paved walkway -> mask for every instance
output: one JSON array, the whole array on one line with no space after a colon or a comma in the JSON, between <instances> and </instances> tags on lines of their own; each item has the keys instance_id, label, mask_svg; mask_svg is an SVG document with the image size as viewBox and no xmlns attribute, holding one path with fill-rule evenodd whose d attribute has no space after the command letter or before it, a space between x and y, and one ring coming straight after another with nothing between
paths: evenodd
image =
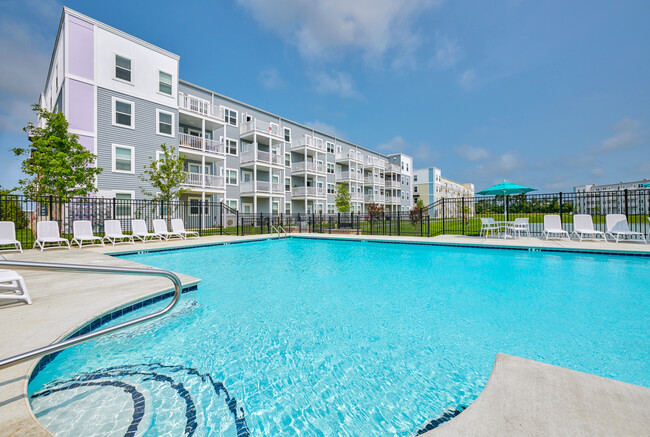
<instances>
[{"instance_id":1,"label":"paved walkway","mask_svg":"<svg viewBox=\"0 0 650 437\"><path fill-rule=\"evenodd\" d=\"M30 306L19 301L0 301L0 357L5 358L64 338L78 327L105 313L164 291L171 290L171 284L167 279L112 275L103 276L99 282L96 275L23 271L33 302ZM42 253L34 250L26 250L24 254L4 253L6 259L114 266L142 266L107 254L145 249L150 250L268 238L264 235L243 237L229 236L217 236L181 241L100 247L66 250L49 250ZM33 417L26 395L28 379L37 360L32 361L0 371L0 436L51 435ZM292 236L307 238L312 237L396 241L444 244L461 244L537 248L635 252L650 253L650 246L636 243L611 243L542 241L534 238L511 240L486 239L458 236L441 236L433 238L342 235L338 234L296 234ZM617 412L631 422L638 421L650 429L650 423L631 416L640 406L650 411L649 389L637 387L631 390L609 389L597 392L606 397L610 394L616 398ZM440 427L440 432L451 427L451 423L469 421L474 424L456 434L451 430L448 435L462 435L469 429L473 435L491 423L499 420L498 410L491 410L495 415L482 412L478 405L492 403L477 400L470 408L447 425ZM575 383L567 384L565 392L553 391L549 385L547 392L529 391L531 397L541 396L537 401L558 404L566 403L568 398L594 392L584 386L581 378L571 377L574 372L565 377ZM506 394L498 408L522 409L519 419L531 429L541 420L533 414L538 410L524 408L521 399ZM514 378L523 381L530 377L529 365L524 363L504 380ZM578 409L570 417L572 421L588 420L591 416ZM179 275L185 286L197 283L200 279ZM539 372L551 375L558 369L569 372L565 369L548 366ZM544 387L552 378L535 378L537 386ZM636 387L604 379L603 387L611 383L617 386ZM602 415L611 416L613 412L603 410ZM489 382L488 386L501 384Z\"/></svg>"}]
</instances>

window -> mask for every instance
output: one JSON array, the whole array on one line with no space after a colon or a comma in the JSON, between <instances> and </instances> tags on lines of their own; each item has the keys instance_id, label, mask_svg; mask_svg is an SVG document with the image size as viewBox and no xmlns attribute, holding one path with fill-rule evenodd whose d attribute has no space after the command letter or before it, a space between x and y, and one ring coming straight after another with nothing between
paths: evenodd
<instances>
[{"instance_id":1,"label":"window","mask_svg":"<svg viewBox=\"0 0 650 437\"><path fill-rule=\"evenodd\" d=\"M330 163L328 163L327 166L327 173L334 174L335 172L335 165Z\"/></svg>"},{"instance_id":2,"label":"window","mask_svg":"<svg viewBox=\"0 0 650 437\"><path fill-rule=\"evenodd\" d=\"M413 176L414 182L417 182L418 178L417 180L417 175L415 175Z\"/></svg>"},{"instance_id":3,"label":"window","mask_svg":"<svg viewBox=\"0 0 650 437\"><path fill-rule=\"evenodd\" d=\"M339 156L342 152L342 148L341 146L337 146L336 148L336 152Z\"/></svg>"},{"instance_id":4,"label":"window","mask_svg":"<svg viewBox=\"0 0 650 437\"><path fill-rule=\"evenodd\" d=\"M134 119L133 112L134 104L128 101L120 100L113 98L113 124L119 126L134 128Z\"/></svg>"},{"instance_id":5,"label":"window","mask_svg":"<svg viewBox=\"0 0 650 437\"><path fill-rule=\"evenodd\" d=\"M237 210L238 206L238 200L232 200L226 199L225 202L226 206L227 206L235 210Z\"/></svg>"},{"instance_id":6,"label":"window","mask_svg":"<svg viewBox=\"0 0 650 437\"><path fill-rule=\"evenodd\" d=\"M291 178L285 178L285 191L287 192L291 191Z\"/></svg>"},{"instance_id":7,"label":"window","mask_svg":"<svg viewBox=\"0 0 650 437\"><path fill-rule=\"evenodd\" d=\"M326 144L327 148L327 152L330 153L334 153L334 144L330 142L327 142Z\"/></svg>"},{"instance_id":8,"label":"window","mask_svg":"<svg viewBox=\"0 0 650 437\"><path fill-rule=\"evenodd\" d=\"M284 141L290 143L291 141L291 129L285 127L283 130L284 137Z\"/></svg>"},{"instance_id":9,"label":"window","mask_svg":"<svg viewBox=\"0 0 650 437\"><path fill-rule=\"evenodd\" d=\"M290 167L291 165L291 154L289 153L285 153L285 166Z\"/></svg>"},{"instance_id":10,"label":"window","mask_svg":"<svg viewBox=\"0 0 650 437\"><path fill-rule=\"evenodd\" d=\"M335 205L328 204L327 209L327 213L329 214L333 214L335 213L334 206Z\"/></svg>"},{"instance_id":11,"label":"window","mask_svg":"<svg viewBox=\"0 0 650 437\"><path fill-rule=\"evenodd\" d=\"M335 192L335 188L334 184L327 184L327 193L330 194L334 194Z\"/></svg>"},{"instance_id":12,"label":"window","mask_svg":"<svg viewBox=\"0 0 650 437\"><path fill-rule=\"evenodd\" d=\"M116 193L115 196L116 202L115 209L115 213L116 217L131 217L131 208L132 194L128 193Z\"/></svg>"},{"instance_id":13,"label":"window","mask_svg":"<svg viewBox=\"0 0 650 437\"><path fill-rule=\"evenodd\" d=\"M225 147L226 153L232 155L237 156L237 140L227 139L225 141Z\"/></svg>"},{"instance_id":14,"label":"window","mask_svg":"<svg viewBox=\"0 0 650 437\"><path fill-rule=\"evenodd\" d=\"M287 214L291 214L291 204L290 202L286 202L285 205L285 213Z\"/></svg>"},{"instance_id":15,"label":"window","mask_svg":"<svg viewBox=\"0 0 650 437\"><path fill-rule=\"evenodd\" d=\"M160 92L165 94L172 95L172 77L170 74L159 71L159 90Z\"/></svg>"},{"instance_id":16,"label":"window","mask_svg":"<svg viewBox=\"0 0 650 437\"><path fill-rule=\"evenodd\" d=\"M414 193L417 193L418 191L418 187L416 186L414 186Z\"/></svg>"},{"instance_id":17,"label":"window","mask_svg":"<svg viewBox=\"0 0 650 437\"><path fill-rule=\"evenodd\" d=\"M273 203L272 201L272 214L279 214L279 202L274 201Z\"/></svg>"},{"instance_id":18,"label":"window","mask_svg":"<svg viewBox=\"0 0 650 437\"><path fill-rule=\"evenodd\" d=\"M238 174L237 170L230 169L226 169L226 184L231 185L237 185Z\"/></svg>"},{"instance_id":19,"label":"window","mask_svg":"<svg viewBox=\"0 0 650 437\"><path fill-rule=\"evenodd\" d=\"M161 111L161 110L156 109L158 121L157 128L157 134L169 136L174 136L173 129L173 114Z\"/></svg>"},{"instance_id":20,"label":"window","mask_svg":"<svg viewBox=\"0 0 650 437\"><path fill-rule=\"evenodd\" d=\"M113 161L112 170L113 172L134 174L134 148L130 146L114 145L112 146L113 150Z\"/></svg>"},{"instance_id":21,"label":"window","mask_svg":"<svg viewBox=\"0 0 650 437\"><path fill-rule=\"evenodd\" d=\"M237 111L228 108L224 108L224 121L228 124L229 124L233 126L237 126Z\"/></svg>"},{"instance_id":22,"label":"window","mask_svg":"<svg viewBox=\"0 0 650 437\"><path fill-rule=\"evenodd\" d=\"M131 82L131 77L132 69L131 60L122 56L116 55L115 58L115 78L126 81L127 82Z\"/></svg>"}]
</instances>

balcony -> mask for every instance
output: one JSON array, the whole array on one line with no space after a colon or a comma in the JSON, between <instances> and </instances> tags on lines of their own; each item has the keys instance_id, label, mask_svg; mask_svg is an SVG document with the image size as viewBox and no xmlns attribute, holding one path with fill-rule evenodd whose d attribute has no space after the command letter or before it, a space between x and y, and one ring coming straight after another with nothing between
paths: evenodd
<instances>
[{"instance_id":1,"label":"balcony","mask_svg":"<svg viewBox=\"0 0 650 437\"><path fill-rule=\"evenodd\" d=\"M401 183L400 181L386 180L385 183L385 187L388 188L401 189Z\"/></svg>"},{"instance_id":2,"label":"balcony","mask_svg":"<svg viewBox=\"0 0 650 437\"><path fill-rule=\"evenodd\" d=\"M376 194L365 194L364 197L364 202L369 203L385 203L385 197L384 195Z\"/></svg>"},{"instance_id":3,"label":"balcony","mask_svg":"<svg viewBox=\"0 0 650 437\"><path fill-rule=\"evenodd\" d=\"M244 135L254 133L258 133L273 136L279 138L283 138L280 127L277 123L272 123L257 119L251 119L253 120L246 121L242 123L240 131L240 135Z\"/></svg>"},{"instance_id":4,"label":"balcony","mask_svg":"<svg viewBox=\"0 0 650 437\"><path fill-rule=\"evenodd\" d=\"M385 182L384 179L377 175L378 176L365 176L363 181L365 185L381 185L383 186Z\"/></svg>"},{"instance_id":5,"label":"balcony","mask_svg":"<svg viewBox=\"0 0 650 437\"><path fill-rule=\"evenodd\" d=\"M355 181L362 182L363 180L363 176L362 174L355 171L344 171L336 173L336 181L338 182Z\"/></svg>"},{"instance_id":6,"label":"balcony","mask_svg":"<svg viewBox=\"0 0 650 437\"><path fill-rule=\"evenodd\" d=\"M284 166L284 160L279 154L275 154L264 151L257 150L248 150L241 153L241 164L252 163L259 163L267 165L273 165Z\"/></svg>"},{"instance_id":7,"label":"balcony","mask_svg":"<svg viewBox=\"0 0 650 437\"><path fill-rule=\"evenodd\" d=\"M303 161L301 162L296 162L292 163L292 173L326 173L326 168L324 164L320 164L315 162Z\"/></svg>"},{"instance_id":8,"label":"balcony","mask_svg":"<svg viewBox=\"0 0 650 437\"><path fill-rule=\"evenodd\" d=\"M303 186L299 187L292 187L292 195L295 199L295 197L326 197L326 192L324 187L318 187L310 186L308 187Z\"/></svg>"},{"instance_id":9,"label":"balcony","mask_svg":"<svg viewBox=\"0 0 650 437\"><path fill-rule=\"evenodd\" d=\"M183 109L202 116L209 117L224 122L224 113L222 107L213 105L208 101L195 96L182 93L179 93L179 109Z\"/></svg>"},{"instance_id":10,"label":"balcony","mask_svg":"<svg viewBox=\"0 0 650 437\"><path fill-rule=\"evenodd\" d=\"M362 155L361 152L353 150L348 150L348 154L343 154L337 153L336 156L336 161L338 162L347 161L351 161L359 163L363 163Z\"/></svg>"},{"instance_id":11,"label":"balcony","mask_svg":"<svg viewBox=\"0 0 650 437\"><path fill-rule=\"evenodd\" d=\"M295 151L304 149L313 150L311 151L326 153L327 151L324 141L321 138L313 137L310 135L305 135L304 139L301 140L297 143L291 145L292 150Z\"/></svg>"},{"instance_id":12,"label":"balcony","mask_svg":"<svg viewBox=\"0 0 650 437\"><path fill-rule=\"evenodd\" d=\"M399 165L389 163L388 165L387 163L386 170L387 172L396 173L401 173L401 169Z\"/></svg>"},{"instance_id":13,"label":"balcony","mask_svg":"<svg viewBox=\"0 0 650 437\"><path fill-rule=\"evenodd\" d=\"M400 205L401 203L401 197L393 196L386 196L386 200L385 202L386 204L395 205Z\"/></svg>"},{"instance_id":14,"label":"balcony","mask_svg":"<svg viewBox=\"0 0 650 437\"><path fill-rule=\"evenodd\" d=\"M382 169L385 169L387 162L384 160L376 157L372 157L368 156L366 160L366 167L374 167Z\"/></svg>"},{"instance_id":15,"label":"balcony","mask_svg":"<svg viewBox=\"0 0 650 437\"><path fill-rule=\"evenodd\" d=\"M185 149L191 149L189 150L204 152L216 155L225 155L225 147L223 143L212 139L204 139L200 137L194 136L188 134L180 133L179 136L179 147Z\"/></svg>"},{"instance_id":16,"label":"balcony","mask_svg":"<svg viewBox=\"0 0 650 437\"><path fill-rule=\"evenodd\" d=\"M187 177L184 185L192 187L204 188L213 189L225 189L225 177L198 173L193 173L185 172Z\"/></svg>"},{"instance_id":17,"label":"balcony","mask_svg":"<svg viewBox=\"0 0 650 437\"><path fill-rule=\"evenodd\" d=\"M351 193L351 201L362 201L364 200L364 196L362 193L358 193L354 192L355 193Z\"/></svg>"}]
</instances>

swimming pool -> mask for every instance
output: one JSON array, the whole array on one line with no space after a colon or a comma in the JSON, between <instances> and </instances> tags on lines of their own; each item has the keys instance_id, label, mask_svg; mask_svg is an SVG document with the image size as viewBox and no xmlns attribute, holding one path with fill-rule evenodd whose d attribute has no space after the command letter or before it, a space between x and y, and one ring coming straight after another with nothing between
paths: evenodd
<instances>
[{"instance_id":1,"label":"swimming pool","mask_svg":"<svg viewBox=\"0 0 650 437\"><path fill-rule=\"evenodd\" d=\"M105 435L110 432L123 435L413 435L430 421L461 410L477 397L489 377L497 351L650 387L650 321L650 259L639 257L299 239L294 238L130 255L127 259L200 277L199 290L185 294L171 316L63 351L37 374L28 388L35 416L57 435ZM124 318L153 310L145 307Z\"/></svg>"}]
</instances>

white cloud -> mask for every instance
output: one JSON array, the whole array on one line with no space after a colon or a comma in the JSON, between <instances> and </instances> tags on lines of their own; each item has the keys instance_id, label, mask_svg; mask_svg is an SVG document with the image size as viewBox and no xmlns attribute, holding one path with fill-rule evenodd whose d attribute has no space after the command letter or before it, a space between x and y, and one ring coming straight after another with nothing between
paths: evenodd
<instances>
[{"instance_id":1,"label":"white cloud","mask_svg":"<svg viewBox=\"0 0 650 437\"><path fill-rule=\"evenodd\" d=\"M453 40L446 36L436 35L435 42L434 56L431 62L432 65L440 68L450 68L456 65L463 56L463 54L456 40Z\"/></svg>"},{"instance_id":2,"label":"white cloud","mask_svg":"<svg viewBox=\"0 0 650 437\"><path fill-rule=\"evenodd\" d=\"M523 166L523 161L516 153L509 152L500 156L494 164L494 170L503 174L504 175L510 175L516 170Z\"/></svg>"},{"instance_id":3,"label":"white cloud","mask_svg":"<svg viewBox=\"0 0 650 437\"><path fill-rule=\"evenodd\" d=\"M604 152L610 152L624 149L643 143L645 140L644 133L640 130L641 124L639 121L633 119L625 118L615 125L614 128L617 132L616 134L602 141L598 148L599 151Z\"/></svg>"},{"instance_id":4,"label":"white cloud","mask_svg":"<svg viewBox=\"0 0 650 437\"><path fill-rule=\"evenodd\" d=\"M344 51L360 52L368 61L375 62L389 51L399 54L405 50L411 50L421 42L414 23L422 12L440 3L440 0L414 0L406 1L384 0L310 0L238 0L239 4L248 10L259 24L285 39L288 43L294 45L303 56L311 60L337 57Z\"/></svg>"},{"instance_id":5,"label":"white cloud","mask_svg":"<svg viewBox=\"0 0 650 437\"><path fill-rule=\"evenodd\" d=\"M282 78L278 70L274 68L268 68L260 71L259 78L261 83L265 88L270 89L281 89L286 86L286 82Z\"/></svg>"},{"instance_id":6,"label":"white cloud","mask_svg":"<svg viewBox=\"0 0 650 437\"><path fill-rule=\"evenodd\" d=\"M456 148L455 150L460 156L471 162L482 160L488 158L489 154L487 150L480 147L475 147L468 145L464 145Z\"/></svg>"},{"instance_id":7,"label":"white cloud","mask_svg":"<svg viewBox=\"0 0 650 437\"><path fill-rule=\"evenodd\" d=\"M338 138L343 138L345 137L344 133L339 130L333 126L327 123L317 120L313 120L315 121L304 122L305 125L321 132L332 136Z\"/></svg>"},{"instance_id":8,"label":"white cloud","mask_svg":"<svg viewBox=\"0 0 650 437\"><path fill-rule=\"evenodd\" d=\"M475 89L477 84L477 76L474 70L470 69L463 72L459 77L458 82L461 87L468 91Z\"/></svg>"},{"instance_id":9,"label":"white cloud","mask_svg":"<svg viewBox=\"0 0 650 437\"><path fill-rule=\"evenodd\" d=\"M316 73L314 77L315 83L315 90L320 93L325 94L336 94L343 98L361 97L356 88L354 81L350 75L342 72L333 72L330 74L320 72L322 73Z\"/></svg>"}]
</instances>

